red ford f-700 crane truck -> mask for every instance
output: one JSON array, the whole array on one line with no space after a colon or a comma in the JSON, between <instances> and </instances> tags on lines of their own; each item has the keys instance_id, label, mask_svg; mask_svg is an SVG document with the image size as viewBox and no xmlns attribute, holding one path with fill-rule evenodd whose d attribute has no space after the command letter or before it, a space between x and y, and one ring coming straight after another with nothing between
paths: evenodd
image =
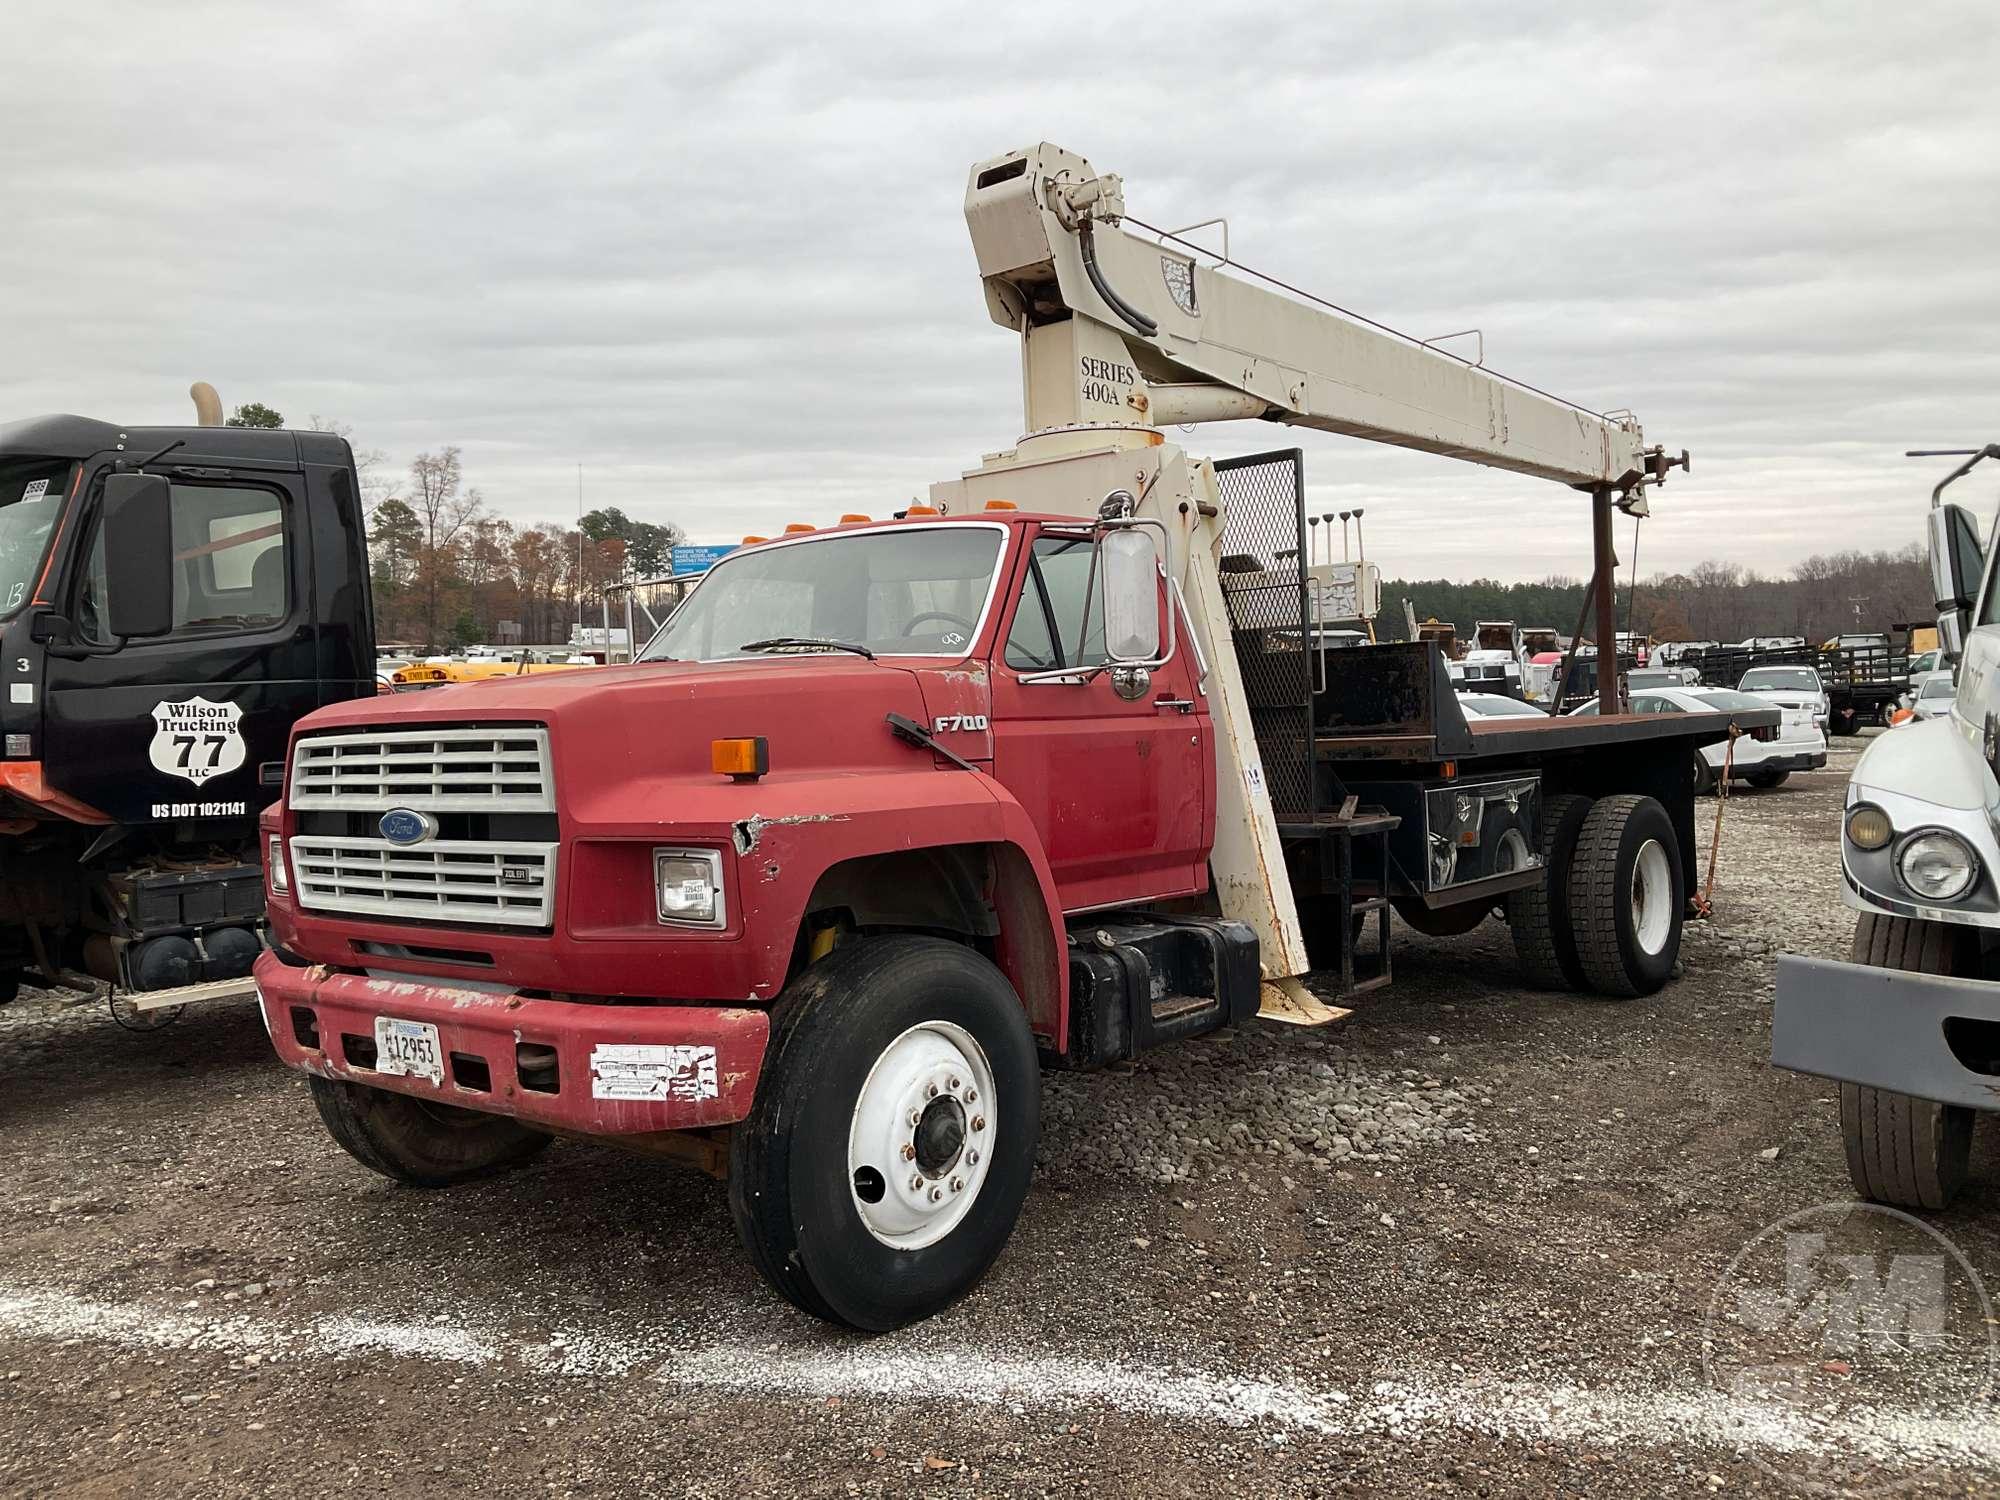
<instances>
[{"instance_id":1,"label":"red ford f-700 crane truck","mask_svg":"<svg viewBox=\"0 0 2000 1500\"><path fill-rule=\"evenodd\" d=\"M1263 416L1494 464L1591 492L1608 608L1610 507L1665 474L1632 422L1594 416L1426 348L1272 293L1123 229L1117 181L1046 145L976 167L966 203L993 317L1021 334L1029 436L890 522L850 522L746 547L716 565L630 667L333 706L297 727L281 802L264 816L273 947L255 971L278 1053L307 1073L329 1131L363 1163L406 1182L436 1185L522 1160L557 1134L607 1138L726 1171L737 1229L762 1275L802 1309L865 1328L888 1328L932 1312L975 1282L1003 1247L1026 1194L1036 1147L1040 1066L1090 1066L1257 1014L1310 1023L1345 1015L1299 982L1317 960L1351 993L1386 978L1390 907L1426 932L1455 932L1504 909L1526 966L1540 982L1625 996L1655 991L1671 971L1693 875L1692 768L1698 744L1731 732L1721 715L1465 721L1429 644L1319 650L1312 631L1298 454L1206 464L1167 442L1156 424ZM1355 932L1377 920L1376 974L1356 964Z\"/></svg>"}]
</instances>

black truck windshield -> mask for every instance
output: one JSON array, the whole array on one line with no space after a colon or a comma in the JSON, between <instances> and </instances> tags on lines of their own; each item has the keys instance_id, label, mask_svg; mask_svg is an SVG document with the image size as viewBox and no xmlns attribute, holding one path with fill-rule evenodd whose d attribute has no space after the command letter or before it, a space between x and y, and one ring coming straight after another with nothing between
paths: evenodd
<instances>
[{"instance_id":1,"label":"black truck windshield","mask_svg":"<svg viewBox=\"0 0 2000 1500\"><path fill-rule=\"evenodd\" d=\"M35 585L54 525L62 510L74 466L71 460L0 457L0 617L10 616L26 602Z\"/></svg>"},{"instance_id":2,"label":"black truck windshield","mask_svg":"<svg viewBox=\"0 0 2000 1500\"><path fill-rule=\"evenodd\" d=\"M643 652L639 659L708 661L765 654L745 647L782 641L791 649L846 653L860 647L877 655L963 655L971 645L989 597L1004 532L999 526L948 523L838 535L832 534L745 551L719 561Z\"/></svg>"}]
</instances>

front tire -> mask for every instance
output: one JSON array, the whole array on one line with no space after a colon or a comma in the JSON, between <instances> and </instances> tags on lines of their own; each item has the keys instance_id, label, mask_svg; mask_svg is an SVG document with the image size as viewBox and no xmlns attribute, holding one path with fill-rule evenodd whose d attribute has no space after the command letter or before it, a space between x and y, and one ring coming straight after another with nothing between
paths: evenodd
<instances>
[{"instance_id":1,"label":"front tire","mask_svg":"<svg viewBox=\"0 0 2000 1500\"><path fill-rule=\"evenodd\" d=\"M1942 1210L1952 1202L1968 1174L1974 1111L1859 1084L1840 1084L1841 1121L1850 1179L1857 1194L1866 1199L1910 1209ZM1967 929L1870 913L1860 916L1853 943L1852 961L1874 967L1965 977L1978 974L1977 948Z\"/></svg>"},{"instance_id":2,"label":"front tire","mask_svg":"<svg viewBox=\"0 0 2000 1500\"><path fill-rule=\"evenodd\" d=\"M739 1235L763 1278L803 1312L867 1331L887 1331L930 1316L963 1295L986 1273L1010 1237L1029 1187L1039 1134L1040 1082L1036 1049L1020 1000L994 964L961 944L930 937L899 935L849 941L799 975L774 1008L772 1037L749 1118L732 1133L730 1203Z\"/></svg>"},{"instance_id":3,"label":"front tire","mask_svg":"<svg viewBox=\"0 0 2000 1500\"><path fill-rule=\"evenodd\" d=\"M1653 798L1628 794L1606 797L1593 804L1583 826L1570 873L1569 891L1582 969L1591 990L1618 999L1654 994L1669 978L1678 953L1685 897L1679 841L1665 809Z\"/></svg>"},{"instance_id":4,"label":"front tire","mask_svg":"<svg viewBox=\"0 0 2000 1500\"><path fill-rule=\"evenodd\" d=\"M313 1076L308 1081L321 1118L332 1139L366 1167L407 1185L428 1188L441 1187L516 1167L544 1149L552 1138L509 1117L442 1104L383 1089Z\"/></svg>"},{"instance_id":5,"label":"front tire","mask_svg":"<svg viewBox=\"0 0 2000 1500\"><path fill-rule=\"evenodd\" d=\"M1751 786L1763 790L1774 789L1784 784L1789 778L1789 771L1777 771L1773 772L1759 772L1748 774L1745 778Z\"/></svg>"}]
</instances>

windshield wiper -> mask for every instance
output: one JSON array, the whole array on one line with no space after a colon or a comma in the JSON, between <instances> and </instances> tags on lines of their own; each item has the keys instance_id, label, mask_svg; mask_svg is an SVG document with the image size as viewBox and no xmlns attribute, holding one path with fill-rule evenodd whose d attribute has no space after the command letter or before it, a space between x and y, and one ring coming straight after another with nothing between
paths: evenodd
<instances>
[{"instance_id":1,"label":"windshield wiper","mask_svg":"<svg viewBox=\"0 0 2000 1500\"><path fill-rule=\"evenodd\" d=\"M780 636L741 644L736 650L751 652L778 651L845 651L857 654L872 661L876 659L875 652L863 645L827 638Z\"/></svg>"}]
</instances>

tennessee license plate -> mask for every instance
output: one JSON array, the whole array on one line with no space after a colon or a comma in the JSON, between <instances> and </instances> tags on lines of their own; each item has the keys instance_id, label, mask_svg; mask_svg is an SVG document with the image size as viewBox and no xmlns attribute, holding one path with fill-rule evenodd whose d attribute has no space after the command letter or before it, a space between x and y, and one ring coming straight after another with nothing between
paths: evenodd
<instances>
[{"instance_id":1,"label":"tennessee license plate","mask_svg":"<svg viewBox=\"0 0 2000 1500\"><path fill-rule=\"evenodd\" d=\"M436 1025L378 1016L374 1023L377 1055L375 1070L379 1073L427 1078L436 1086L443 1082L443 1056L438 1029Z\"/></svg>"}]
</instances>

